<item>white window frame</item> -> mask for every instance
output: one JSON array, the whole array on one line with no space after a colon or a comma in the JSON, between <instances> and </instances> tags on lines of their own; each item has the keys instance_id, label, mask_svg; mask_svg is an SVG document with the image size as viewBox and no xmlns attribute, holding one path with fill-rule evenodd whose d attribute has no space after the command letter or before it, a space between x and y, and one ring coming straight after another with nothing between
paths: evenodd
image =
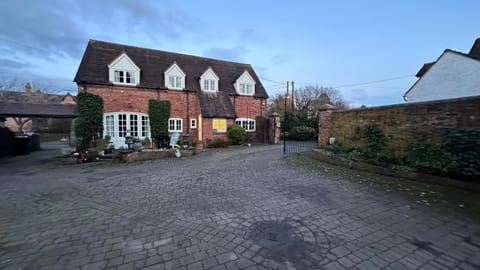
<instances>
[{"instance_id":1,"label":"white window frame","mask_svg":"<svg viewBox=\"0 0 480 270\"><path fill-rule=\"evenodd\" d=\"M247 70L245 70L242 74L242 75L238 77L234 84L236 90L239 95L252 96L255 94L255 85L256 83L252 76L251 76Z\"/></svg>"},{"instance_id":2,"label":"white window frame","mask_svg":"<svg viewBox=\"0 0 480 270\"><path fill-rule=\"evenodd\" d=\"M175 61L164 73L165 87L169 89L178 90L183 90L185 87L185 79L186 75L183 71L177 64Z\"/></svg>"},{"instance_id":3,"label":"white window frame","mask_svg":"<svg viewBox=\"0 0 480 270\"><path fill-rule=\"evenodd\" d=\"M169 118L168 121L168 132L172 133L175 132L182 132L183 130L183 119L181 118ZM173 120L173 125L172 123Z\"/></svg>"},{"instance_id":4,"label":"white window frame","mask_svg":"<svg viewBox=\"0 0 480 270\"><path fill-rule=\"evenodd\" d=\"M246 130L248 132L255 132L256 130L256 123L255 119L249 118L238 118L236 119L235 120L235 124L240 126Z\"/></svg>"},{"instance_id":5,"label":"white window frame","mask_svg":"<svg viewBox=\"0 0 480 270\"><path fill-rule=\"evenodd\" d=\"M108 65L109 71L109 79L111 83L118 85L135 86L140 83L140 68L124 53L123 53ZM126 81L129 80L129 82Z\"/></svg>"},{"instance_id":6,"label":"white window frame","mask_svg":"<svg viewBox=\"0 0 480 270\"><path fill-rule=\"evenodd\" d=\"M124 138L129 135L135 137L139 139L151 138L150 128L150 124L148 114L135 112L110 112L108 113L104 113L103 118L103 125L104 127L103 136L109 135L116 148L125 147L124 142Z\"/></svg>"},{"instance_id":7,"label":"white window frame","mask_svg":"<svg viewBox=\"0 0 480 270\"><path fill-rule=\"evenodd\" d=\"M201 90L205 92L215 93L218 92L219 86L219 78L210 66L201 76L199 81Z\"/></svg>"},{"instance_id":8,"label":"white window frame","mask_svg":"<svg viewBox=\"0 0 480 270\"><path fill-rule=\"evenodd\" d=\"M105 115L105 118L104 127L105 125L104 134L105 132L104 137L106 136L110 136L111 139L115 134L115 115Z\"/></svg>"},{"instance_id":9,"label":"white window frame","mask_svg":"<svg viewBox=\"0 0 480 270\"><path fill-rule=\"evenodd\" d=\"M190 119L190 128L194 128L193 129L197 128L197 119Z\"/></svg>"}]
</instances>

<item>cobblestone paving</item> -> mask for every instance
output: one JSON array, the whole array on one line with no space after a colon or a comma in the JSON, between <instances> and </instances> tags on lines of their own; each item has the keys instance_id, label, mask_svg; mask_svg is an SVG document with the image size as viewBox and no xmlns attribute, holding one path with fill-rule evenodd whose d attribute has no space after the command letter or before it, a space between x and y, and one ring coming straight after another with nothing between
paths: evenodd
<instances>
[{"instance_id":1,"label":"cobblestone paving","mask_svg":"<svg viewBox=\"0 0 480 270\"><path fill-rule=\"evenodd\" d=\"M478 194L350 171L321 164L308 158L306 154L283 157L279 145L206 151L192 157L119 165L100 163L80 165L60 165L58 161L45 158L24 167L13 161L0 163L0 269L271 269L480 269L480 227Z\"/></svg>"}]
</instances>

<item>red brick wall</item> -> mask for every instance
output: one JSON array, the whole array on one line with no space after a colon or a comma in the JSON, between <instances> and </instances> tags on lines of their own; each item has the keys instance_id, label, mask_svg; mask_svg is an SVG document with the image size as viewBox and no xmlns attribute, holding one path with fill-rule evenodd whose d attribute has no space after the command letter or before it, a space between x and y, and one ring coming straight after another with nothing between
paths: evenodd
<instances>
[{"instance_id":1,"label":"red brick wall","mask_svg":"<svg viewBox=\"0 0 480 270\"><path fill-rule=\"evenodd\" d=\"M171 110L170 117L183 118L183 133L189 133L192 141L198 141L198 129L190 129L190 119L196 119L198 124L198 117L201 113L197 93L171 90L142 89L142 88L107 85L89 85L87 86L79 86L79 92L88 92L100 96L104 101L104 112L133 112L148 113L148 101L151 99L169 100L171 103ZM231 97L231 101L234 107L238 117L255 119L255 117L260 116L268 117L267 112L267 100L251 97L242 96L238 97ZM212 134L212 119L203 118L203 143L206 143L207 139L212 140L218 138L228 139L227 134ZM234 119L227 119L227 126L234 124Z\"/></svg>"},{"instance_id":2,"label":"red brick wall","mask_svg":"<svg viewBox=\"0 0 480 270\"><path fill-rule=\"evenodd\" d=\"M197 140L197 129L190 130L190 118L198 119L200 113L199 102L196 94L191 92L177 91L172 90L168 91L166 90L144 89L132 87L92 85L85 86L79 86L79 92L85 91L100 96L104 101L104 112L133 112L148 113L148 101L151 99L169 100L171 104L171 110L170 117L183 118L183 133L190 133L191 139Z\"/></svg>"},{"instance_id":3,"label":"red brick wall","mask_svg":"<svg viewBox=\"0 0 480 270\"><path fill-rule=\"evenodd\" d=\"M266 99L261 99L252 97L242 96L231 97L232 104L234 104L236 113L239 118L250 118L255 119L256 116L262 116L267 117L267 103Z\"/></svg>"},{"instance_id":4,"label":"red brick wall","mask_svg":"<svg viewBox=\"0 0 480 270\"><path fill-rule=\"evenodd\" d=\"M367 124L374 124L379 126L383 133L387 149L397 153L402 154L409 152L413 144L420 142L425 140L435 145L439 145L442 141L442 136L447 129L456 128L480 127L480 96L472 97L416 103L411 103L351 110L343 111L335 111L331 112L330 117L320 117L321 124L319 137L324 138L318 143L323 144L327 143L326 137L334 137L343 145L349 147L360 147L365 144L360 131L363 126Z\"/></svg>"},{"instance_id":5,"label":"red brick wall","mask_svg":"<svg viewBox=\"0 0 480 270\"><path fill-rule=\"evenodd\" d=\"M213 133L213 119L209 118L203 118L202 124L203 132L203 144L206 148L208 145L208 141L212 141L218 138L222 139L226 141L228 140L228 136L226 132L224 133ZM234 119L227 119L227 127L230 125L234 124Z\"/></svg>"}]
</instances>

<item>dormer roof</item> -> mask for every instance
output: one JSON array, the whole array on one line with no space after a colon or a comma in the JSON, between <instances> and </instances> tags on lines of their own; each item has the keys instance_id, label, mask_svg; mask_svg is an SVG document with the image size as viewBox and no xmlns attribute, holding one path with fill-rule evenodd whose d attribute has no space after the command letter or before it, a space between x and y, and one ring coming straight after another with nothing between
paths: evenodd
<instances>
[{"instance_id":1,"label":"dormer roof","mask_svg":"<svg viewBox=\"0 0 480 270\"><path fill-rule=\"evenodd\" d=\"M165 89L164 73L175 61L186 75L185 90L192 91L200 91L199 78L210 66L219 78L219 83L218 90L228 95L237 95L233 84L242 74L246 69L255 81L256 87L255 97L264 98L269 98L261 82L250 64L239 63L169 52L94 40L90 40L86 49L74 80L77 84L101 84L110 85L108 73L108 65L112 63L118 56L124 53L136 64L141 71L140 76L140 83L137 87L144 88Z\"/></svg>"}]
</instances>

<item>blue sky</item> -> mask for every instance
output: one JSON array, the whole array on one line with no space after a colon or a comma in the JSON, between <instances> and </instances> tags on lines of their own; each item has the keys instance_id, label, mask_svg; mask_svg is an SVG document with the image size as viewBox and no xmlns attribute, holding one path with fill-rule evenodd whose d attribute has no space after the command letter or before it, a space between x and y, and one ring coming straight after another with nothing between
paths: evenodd
<instances>
[{"instance_id":1,"label":"blue sky","mask_svg":"<svg viewBox=\"0 0 480 270\"><path fill-rule=\"evenodd\" d=\"M68 91L76 93L76 86L72 81L89 38L182 53L252 64L267 90L271 96L285 92L285 81L295 81L295 86L315 85L335 87L352 106L403 103L403 93L416 81L414 75L425 62L433 61L447 48L467 53L475 39L480 37L479 19L480 1L415 0L391 1L382 0L294 1L207 1L138 1L116 0L92 1L50 0L38 1L17 0L0 2L0 80L32 81L42 85L51 91ZM384 82L363 84L372 81Z\"/></svg>"}]
</instances>

